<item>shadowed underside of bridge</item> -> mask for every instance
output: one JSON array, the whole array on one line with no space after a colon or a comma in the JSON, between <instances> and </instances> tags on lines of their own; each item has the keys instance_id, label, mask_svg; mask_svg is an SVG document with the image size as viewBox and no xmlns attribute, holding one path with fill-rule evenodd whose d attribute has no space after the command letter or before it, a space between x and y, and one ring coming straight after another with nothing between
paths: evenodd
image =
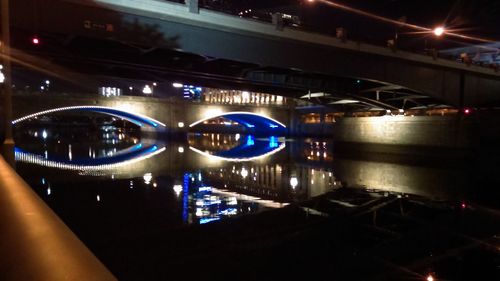
<instances>
[{"instance_id":1,"label":"shadowed underside of bridge","mask_svg":"<svg viewBox=\"0 0 500 281\"><path fill-rule=\"evenodd\" d=\"M189 125L190 128L196 128L196 126L202 123L211 119L218 118L222 117L236 122L242 125L248 133L265 133L273 135L282 135L286 133L287 129L286 125L276 120L269 117L254 113L250 112L227 112L210 116L197 121Z\"/></svg>"},{"instance_id":2,"label":"shadowed underside of bridge","mask_svg":"<svg viewBox=\"0 0 500 281\"><path fill-rule=\"evenodd\" d=\"M198 14L189 12L185 6L163 1L118 1L114 0L80 1L44 0L39 6L39 13L52 16L39 19L36 23L39 34L44 34L45 44L34 47L27 44L34 22L33 17L23 11L33 5L32 1L20 0L13 4L14 21L13 25L18 36L13 38L14 45L25 51L13 53L17 61L31 60L47 69L62 73L68 70L102 75L159 81L175 78L193 79L205 83L245 88L251 87L281 92L285 95L299 97L308 91L327 92L330 96L325 102L334 107L348 104L341 101L349 98L374 107L403 108L406 103L414 106L443 103L459 107L488 105L499 101L500 75L492 70L404 52L394 52L389 49L349 41L343 42L335 38L292 29L276 30L276 26L203 10Z\"/></svg>"}]
</instances>

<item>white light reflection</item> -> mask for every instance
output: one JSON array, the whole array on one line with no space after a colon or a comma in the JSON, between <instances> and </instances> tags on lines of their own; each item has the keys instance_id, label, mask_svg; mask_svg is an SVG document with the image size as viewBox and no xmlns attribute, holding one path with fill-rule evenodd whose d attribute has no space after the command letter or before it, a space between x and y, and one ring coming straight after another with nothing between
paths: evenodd
<instances>
[{"instance_id":1,"label":"white light reflection","mask_svg":"<svg viewBox=\"0 0 500 281\"><path fill-rule=\"evenodd\" d=\"M71 162L72 160L72 147L70 143L68 146L68 158Z\"/></svg>"},{"instance_id":2,"label":"white light reflection","mask_svg":"<svg viewBox=\"0 0 500 281\"><path fill-rule=\"evenodd\" d=\"M15 154L15 160L17 161L34 164L46 167L69 170L82 171L91 171L108 170L117 168L139 162L152 157L161 153L167 149L163 147L155 151L140 157L111 164L95 165L88 165L68 164L46 159L48 155L45 151L45 159L39 155L24 152L16 151ZM95 152L92 156L95 157Z\"/></svg>"},{"instance_id":3,"label":"white light reflection","mask_svg":"<svg viewBox=\"0 0 500 281\"><path fill-rule=\"evenodd\" d=\"M230 197L234 197L236 199L234 200L246 201L255 202L265 207L274 208L281 208L285 206L289 205L289 203L283 203L270 200L265 200L258 197L251 196L229 191L227 190L223 190L215 188L212 188L212 192L215 194L222 195ZM233 200L232 198L230 199Z\"/></svg>"},{"instance_id":4,"label":"white light reflection","mask_svg":"<svg viewBox=\"0 0 500 281\"><path fill-rule=\"evenodd\" d=\"M244 179L245 178L248 176L248 171L243 167L241 171L241 175Z\"/></svg>"},{"instance_id":5,"label":"white light reflection","mask_svg":"<svg viewBox=\"0 0 500 281\"><path fill-rule=\"evenodd\" d=\"M177 196L179 196L183 188L182 185L177 184L173 186L173 189Z\"/></svg>"},{"instance_id":6,"label":"white light reflection","mask_svg":"<svg viewBox=\"0 0 500 281\"><path fill-rule=\"evenodd\" d=\"M144 183L148 185L151 183L152 177L153 179L152 173L147 173L143 175Z\"/></svg>"}]
</instances>

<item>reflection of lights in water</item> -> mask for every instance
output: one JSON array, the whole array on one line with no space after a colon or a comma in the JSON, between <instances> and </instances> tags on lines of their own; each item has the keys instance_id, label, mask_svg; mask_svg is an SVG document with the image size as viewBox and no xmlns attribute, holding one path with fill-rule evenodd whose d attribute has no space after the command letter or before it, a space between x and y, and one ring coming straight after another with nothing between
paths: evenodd
<instances>
[{"instance_id":1,"label":"reflection of lights in water","mask_svg":"<svg viewBox=\"0 0 500 281\"><path fill-rule=\"evenodd\" d=\"M97 202L100 202L101 200L100 195L97 195L96 198Z\"/></svg>"},{"instance_id":2,"label":"reflection of lights in water","mask_svg":"<svg viewBox=\"0 0 500 281\"><path fill-rule=\"evenodd\" d=\"M298 181L297 177L293 176L290 179L290 184L294 190L297 187L298 183Z\"/></svg>"},{"instance_id":3,"label":"reflection of lights in water","mask_svg":"<svg viewBox=\"0 0 500 281\"><path fill-rule=\"evenodd\" d=\"M198 181L202 181L202 177L201 173L198 173Z\"/></svg>"},{"instance_id":4,"label":"reflection of lights in water","mask_svg":"<svg viewBox=\"0 0 500 281\"><path fill-rule=\"evenodd\" d=\"M45 159L48 159L48 151L46 150L45 149L44 154Z\"/></svg>"},{"instance_id":5,"label":"reflection of lights in water","mask_svg":"<svg viewBox=\"0 0 500 281\"><path fill-rule=\"evenodd\" d=\"M144 183L149 185L151 183L152 177L153 179L152 173L147 173L143 175Z\"/></svg>"},{"instance_id":6,"label":"reflection of lights in water","mask_svg":"<svg viewBox=\"0 0 500 281\"><path fill-rule=\"evenodd\" d=\"M212 189L212 187L208 186L202 186L198 188L199 193L200 192L204 192L211 191Z\"/></svg>"},{"instance_id":7,"label":"reflection of lights in water","mask_svg":"<svg viewBox=\"0 0 500 281\"><path fill-rule=\"evenodd\" d=\"M144 94L151 94L153 93L151 87L149 85L145 85L142 91Z\"/></svg>"},{"instance_id":8,"label":"reflection of lights in water","mask_svg":"<svg viewBox=\"0 0 500 281\"><path fill-rule=\"evenodd\" d=\"M244 179L245 178L248 176L248 171L243 167L241 171L241 175Z\"/></svg>"},{"instance_id":9,"label":"reflection of lights in water","mask_svg":"<svg viewBox=\"0 0 500 281\"><path fill-rule=\"evenodd\" d=\"M183 188L182 185L177 184L173 186L173 189L177 196L179 196Z\"/></svg>"},{"instance_id":10,"label":"reflection of lights in water","mask_svg":"<svg viewBox=\"0 0 500 281\"><path fill-rule=\"evenodd\" d=\"M282 143L279 147L273 150L258 156L256 156L245 158L230 158L213 155L207 152L203 151L202 151L191 146L188 148L191 150L208 158L212 160L218 160L234 162L241 162L258 160L274 154L278 152L286 147L286 143Z\"/></svg>"},{"instance_id":11,"label":"reflection of lights in water","mask_svg":"<svg viewBox=\"0 0 500 281\"><path fill-rule=\"evenodd\" d=\"M184 147L180 146L178 148L178 152L180 153L184 153Z\"/></svg>"},{"instance_id":12,"label":"reflection of lights in water","mask_svg":"<svg viewBox=\"0 0 500 281\"><path fill-rule=\"evenodd\" d=\"M237 198L235 197L229 197L229 199L227 201L227 205L237 205L238 201L237 203Z\"/></svg>"},{"instance_id":13,"label":"reflection of lights in water","mask_svg":"<svg viewBox=\"0 0 500 281\"><path fill-rule=\"evenodd\" d=\"M235 139L237 142L240 138L240 134L238 133L239 134L235 134Z\"/></svg>"},{"instance_id":14,"label":"reflection of lights in water","mask_svg":"<svg viewBox=\"0 0 500 281\"><path fill-rule=\"evenodd\" d=\"M157 183L155 181L153 184L153 187L157 188L155 187L157 187Z\"/></svg>"},{"instance_id":15,"label":"reflection of lights in water","mask_svg":"<svg viewBox=\"0 0 500 281\"><path fill-rule=\"evenodd\" d=\"M47 195L51 195L51 189L49 186L47 189Z\"/></svg>"},{"instance_id":16,"label":"reflection of lights in water","mask_svg":"<svg viewBox=\"0 0 500 281\"><path fill-rule=\"evenodd\" d=\"M48 135L46 130L43 130L42 134L42 138L45 139L46 139Z\"/></svg>"},{"instance_id":17,"label":"reflection of lights in water","mask_svg":"<svg viewBox=\"0 0 500 281\"><path fill-rule=\"evenodd\" d=\"M15 157L16 161L25 162L52 168L72 170L81 171L102 170L106 170L113 169L127 165L139 162L152 157L161 153L167 148L163 147L147 154L133 159L121 161L121 162L111 164L93 165L83 165L71 164L63 163L51 160L47 160L47 151L45 154L45 159L38 155L33 154L20 151L15 151ZM92 157L95 158L95 151Z\"/></svg>"},{"instance_id":18,"label":"reflection of lights in water","mask_svg":"<svg viewBox=\"0 0 500 281\"><path fill-rule=\"evenodd\" d=\"M130 186L129 184L130 189L133 189L134 183L133 185L133 181L130 181Z\"/></svg>"},{"instance_id":19,"label":"reflection of lights in water","mask_svg":"<svg viewBox=\"0 0 500 281\"><path fill-rule=\"evenodd\" d=\"M249 135L247 136L246 145L251 146L253 146L255 143L253 136Z\"/></svg>"},{"instance_id":20,"label":"reflection of lights in water","mask_svg":"<svg viewBox=\"0 0 500 281\"><path fill-rule=\"evenodd\" d=\"M71 162L72 158L72 147L70 143L68 146L68 158Z\"/></svg>"},{"instance_id":21,"label":"reflection of lights in water","mask_svg":"<svg viewBox=\"0 0 500 281\"><path fill-rule=\"evenodd\" d=\"M274 208L280 208L289 205L289 203L282 203L270 200L265 200L258 197L251 196L225 190L218 189L216 188L212 188L212 192L215 194L219 194L221 195L233 197L235 198L234 200L246 201L253 202L257 203L265 207Z\"/></svg>"}]
</instances>

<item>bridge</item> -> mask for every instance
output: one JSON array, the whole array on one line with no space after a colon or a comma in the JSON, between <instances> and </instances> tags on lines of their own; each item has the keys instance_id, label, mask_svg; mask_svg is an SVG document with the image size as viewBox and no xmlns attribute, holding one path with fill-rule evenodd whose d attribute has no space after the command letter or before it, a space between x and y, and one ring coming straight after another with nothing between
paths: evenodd
<instances>
[{"instance_id":1,"label":"bridge","mask_svg":"<svg viewBox=\"0 0 500 281\"><path fill-rule=\"evenodd\" d=\"M94 95L84 95L47 93L45 94L33 93L31 94L17 94L13 96L13 125L21 124L25 121L42 116L66 112L75 112L79 111L100 113L118 117L129 121L139 126L145 131L170 132L186 132L190 130L196 130L197 126L210 119L222 117L242 125L244 131L248 133L267 133L277 135L283 135L287 133L287 124L291 123L291 112L288 107L278 106L272 106L263 108L245 105L221 105L147 97L121 96L112 98Z\"/></svg>"},{"instance_id":2,"label":"bridge","mask_svg":"<svg viewBox=\"0 0 500 281\"><path fill-rule=\"evenodd\" d=\"M92 1L48 0L37 1L36 12L39 16L34 17L25 11L35 10L34 1L18 0L13 3L13 28L26 36L31 36L35 25L39 35L45 34L46 46L24 46L28 38L14 38L14 44L24 52L14 52L15 61L27 61L27 54L42 56L54 65L106 75L120 75L125 77L165 79L169 77L193 77L207 83L220 83L243 87L259 87L271 90L288 89L287 94L297 97L307 91L317 91L328 92L333 107L339 99L349 97L357 101L370 102L377 106L402 107L392 102L397 100L417 104L419 100L430 97L443 103L457 107L475 107L492 105L500 101L497 91L500 86L500 74L493 69L412 53L347 40L225 14L196 7L159 0L96 0ZM384 93L389 93L393 100L388 102L384 100ZM38 56L37 65L43 64Z\"/></svg>"}]
</instances>

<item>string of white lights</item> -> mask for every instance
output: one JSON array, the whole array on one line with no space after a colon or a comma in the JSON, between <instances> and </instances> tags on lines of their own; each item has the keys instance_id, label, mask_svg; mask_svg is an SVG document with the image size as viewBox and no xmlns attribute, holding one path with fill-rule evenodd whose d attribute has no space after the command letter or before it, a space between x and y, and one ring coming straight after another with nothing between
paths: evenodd
<instances>
[{"instance_id":1,"label":"string of white lights","mask_svg":"<svg viewBox=\"0 0 500 281\"><path fill-rule=\"evenodd\" d=\"M32 118L39 116L57 112L66 111L87 109L103 112L99 110L108 110L130 114L149 121L150 122L158 124L164 127L167 127L164 123L144 115L138 113L130 112L110 107L100 106L71 106L67 107L63 107L46 110L31 114L12 121L12 125L26 120ZM119 116L123 118L128 119L123 116Z\"/></svg>"}]
</instances>

